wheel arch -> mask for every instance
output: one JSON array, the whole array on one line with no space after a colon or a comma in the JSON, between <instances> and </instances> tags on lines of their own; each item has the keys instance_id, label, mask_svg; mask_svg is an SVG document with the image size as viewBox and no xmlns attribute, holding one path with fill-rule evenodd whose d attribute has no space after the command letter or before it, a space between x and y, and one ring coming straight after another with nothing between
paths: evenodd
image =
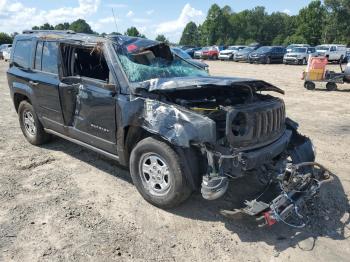
<instances>
[{"instance_id":1,"label":"wheel arch","mask_svg":"<svg viewBox=\"0 0 350 262\"><path fill-rule=\"evenodd\" d=\"M181 147L170 143L170 142L158 134L154 134L139 126L128 126L124 128L124 137L123 141L124 145L123 156L123 164L129 165L130 156L133 149L137 143L144 139L148 137L152 137L167 144L184 160L190 160L188 161L183 161L182 165L186 178L190 185L193 190L199 190L201 181L200 170L203 170L197 163L203 163L203 161L198 161L202 156L199 151L199 150L192 146L188 148Z\"/></svg>"},{"instance_id":2,"label":"wheel arch","mask_svg":"<svg viewBox=\"0 0 350 262\"><path fill-rule=\"evenodd\" d=\"M22 101L28 101L31 105L32 103L29 97L30 96L20 93L16 92L13 96L13 100L16 112L18 112L18 110L19 106Z\"/></svg>"}]
</instances>

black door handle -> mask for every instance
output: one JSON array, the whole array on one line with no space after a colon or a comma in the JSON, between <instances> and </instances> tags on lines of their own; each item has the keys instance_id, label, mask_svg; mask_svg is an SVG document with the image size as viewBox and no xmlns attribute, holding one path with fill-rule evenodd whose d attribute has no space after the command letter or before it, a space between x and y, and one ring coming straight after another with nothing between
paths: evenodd
<instances>
[{"instance_id":1,"label":"black door handle","mask_svg":"<svg viewBox=\"0 0 350 262\"><path fill-rule=\"evenodd\" d=\"M34 86L36 86L40 83L33 81L29 81L29 85L30 84Z\"/></svg>"}]
</instances>

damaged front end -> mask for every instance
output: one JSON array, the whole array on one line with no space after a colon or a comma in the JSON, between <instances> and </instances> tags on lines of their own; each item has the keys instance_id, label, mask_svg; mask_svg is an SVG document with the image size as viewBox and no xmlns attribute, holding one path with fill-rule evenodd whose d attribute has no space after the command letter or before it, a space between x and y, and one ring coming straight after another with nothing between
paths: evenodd
<instances>
[{"instance_id":1,"label":"damaged front end","mask_svg":"<svg viewBox=\"0 0 350 262\"><path fill-rule=\"evenodd\" d=\"M202 154L207 161L207 172L202 176L201 191L203 198L210 200L217 199L224 195L228 188L230 181L246 175L256 175L262 183L277 186L278 190L270 191L269 197L261 201L257 199L250 201L246 201L246 207L240 210L240 212L265 219L264 224L272 225L277 222L282 221L288 224L287 219L293 215L300 219L302 206L314 198L322 184L329 179L329 175L325 168L315 162L315 152L310 139L298 133L298 124L285 116L285 106L282 99L256 92L260 88L267 88L271 91L279 91L260 83L246 80L245 82L233 83L228 87L218 85L205 88L201 84L201 94L190 89L184 89L171 92L167 89L155 89L158 94L165 92L169 100L215 122L216 130L216 143L200 141L201 136L192 137L191 145L199 148ZM225 211L227 215L232 211ZM303 222L297 226L304 226ZM198 134L202 133L198 129Z\"/></svg>"},{"instance_id":2,"label":"damaged front end","mask_svg":"<svg viewBox=\"0 0 350 262\"><path fill-rule=\"evenodd\" d=\"M239 211L250 215L264 218L268 226L280 221L288 223L286 219L294 214L301 219L300 208L316 195L321 185L330 178L326 169L315 162L315 153L310 139L297 133L298 124L286 117L283 99L262 93L268 91L284 94L284 91L264 81L250 79L208 76L205 72L172 55L169 48L164 44L145 41L141 39L124 41L119 37L120 45L115 48L124 71L130 82L129 87L133 98L132 103L139 102L139 107L143 107L141 115L137 116L137 124L148 132L159 136L176 147L199 151L204 162L199 163L202 196L208 200L217 199L224 195L228 188L230 180L249 175L257 176L263 184L276 185L278 189L269 199L246 201L246 207ZM227 215L238 211L223 211Z\"/></svg>"}]
</instances>

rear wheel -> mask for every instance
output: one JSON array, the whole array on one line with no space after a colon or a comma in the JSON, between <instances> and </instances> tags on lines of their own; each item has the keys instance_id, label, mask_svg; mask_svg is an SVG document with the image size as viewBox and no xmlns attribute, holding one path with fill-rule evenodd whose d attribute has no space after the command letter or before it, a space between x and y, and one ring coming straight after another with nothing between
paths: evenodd
<instances>
[{"instance_id":1,"label":"rear wheel","mask_svg":"<svg viewBox=\"0 0 350 262\"><path fill-rule=\"evenodd\" d=\"M338 88L337 87L336 83L332 82L328 82L326 85L326 89L329 91L334 91Z\"/></svg>"},{"instance_id":2,"label":"rear wheel","mask_svg":"<svg viewBox=\"0 0 350 262\"><path fill-rule=\"evenodd\" d=\"M308 90L314 90L315 88L315 83L314 83L310 81L307 81L304 83L304 87Z\"/></svg>"},{"instance_id":3,"label":"rear wheel","mask_svg":"<svg viewBox=\"0 0 350 262\"><path fill-rule=\"evenodd\" d=\"M130 171L134 185L145 200L158 207L163 208L170 208L178 205L189 197L191 193L191 189L187 182L185 172L183 165L185 159L183 159L167 144L152 137L148 137L140 141L131 152L130 161Z\"/></svg>"},{"instance_id":4,"label":"rear wheel","mask_svg":"<svg viewBox=\"0 0 350 262\"><path fill-rule=\"evenodd\" d=\"M50 135L45 132L43 127L38 118L32 106L29 102L25 101L22 101L19 106L18 111L20 126L23 134L29 143L33 144L34 145L40 145L45 143L50 140Z\"/></svg>"}]
</instances>

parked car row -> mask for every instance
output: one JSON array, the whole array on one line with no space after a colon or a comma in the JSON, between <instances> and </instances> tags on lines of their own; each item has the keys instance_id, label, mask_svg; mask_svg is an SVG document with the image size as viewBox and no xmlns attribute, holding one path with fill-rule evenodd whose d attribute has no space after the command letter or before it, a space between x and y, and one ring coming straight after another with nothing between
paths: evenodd
<instances>
[{"instance_id":1,"label":"parked car row","mask_svg":"<svg viewBox=\"0 0 350 262\"><path fill-rule=\"evenodd\" d=\"M340 45L334 44L330 45L326 44L313 47L307 44L293 44L286 47L280 46L262 46L256 43L248 46L240 45L228 46L226 49L222 46L213 46L200 48L191 46L188 50L186 45L181 48L181 49L194 59L208 59L215 60L219 59L223 61L232 60L238 62L242 61L252 63L262 63L266 64L273 63L296 64L306 64L310 56L326 56L330 62L346 62L350 56L349 50L347 50L345 45Z\"/></svg>"},{"instance_id":2,"label":"parked car row","mask_svg":"<svg viewBox=\"0 0 350 262\"><path fill-rule=\"evenodd\" d=\"M9 56L11 50L12 44L4 44L0 45L0 60L5 59L5 60L9 60L10 57ZM4 55L6 55L6 59L5 57Z\"/></svg>"}]
</instances>

